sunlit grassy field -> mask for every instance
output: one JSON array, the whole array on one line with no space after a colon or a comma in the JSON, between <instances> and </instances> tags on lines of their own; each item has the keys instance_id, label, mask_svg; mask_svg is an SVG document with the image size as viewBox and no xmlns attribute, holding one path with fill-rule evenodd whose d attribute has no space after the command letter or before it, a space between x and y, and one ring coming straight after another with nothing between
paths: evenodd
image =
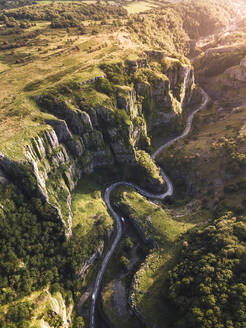
<instances>
[{"instance_id":1,"label":"sunlit grassy field","mask_svg":"<svg viewBox=\"0 0 246 328\"><path fill-rule=\"evenodd\" d=\"M107 227L111 227L113 222L112 219L108 213L107 208L103 200L103 185L107 180L102 181L102 178L101 178L95 174L88 177L83 177L79 182L76 188L73 193L72 200L73 222L73 227L77 226L78 224L82 224L84 229L84 235L91 229L92 229L96 218L102 217L105 219L104 224Z\"/></svg>"},{"instance_id":2,"label":"sunlit grassy field","mask_svg":"<svg viewBox=\"0 0 246 328\"><path fill-rule=\"evenodd\" d=\"M152 0L149 1L127 1L127 4L123 4L123 7L126 8L129 14L133 14L149 10L159 5L154 1ZM82 1L71 1L61 0L57 0L55 1L67 3L73 3L80 2ZM85 3L89 4L96 3L98 2L96 0L87 0L81 2ZM44 3L44 4L48 3L52 3L52 1L46 0L39 0L40 3ZM106 3L112 4L116 4L116 2L114 1L107 1ZM100 2L104 3L103 1Z\"/></svg>"},{"instance_id":3,"label":"sunlit grassy field","mask_svg":"<svg viewBox=\"0 0 246 328\"><path fill-rule=\"evenodd\" d=\"M129 14L133 14L149 10L156 7L158 5L153 1L134 1L124 6L127 10Z\"/></svg>"},{"instance_id":4,"label":"sunlit grassy field","mask_svg":"<svg viewBox=\"0 0 246 328\"><path fill-rule=\"evenodd\" d=\"M121 37L121 33L106 31L99 35L73 35L72 31L68 32L64 29L55 30L49 28L49 22L39 22L35 27L30 27L30 32L41 30L37 37L35 37L32 44L11 50L2 50L0 56L1 91L0 100L0 108L2 108L0 115L0 129L6 133L0 135L0 150L12 158L20 159L23 148L29 137L44 128L43 119L43 114L35 107L34 103L29 101L28 97L34 94L37 89L40 93L42 89L53 87L57 83L72 80L82 81L90 79L96 76L102 76L102 71L97 67L101 62L108 61L115 61L128 57L128 45ZM6 40L6 35L0 35L0 42Z\"/></svg>"}]
</instances>

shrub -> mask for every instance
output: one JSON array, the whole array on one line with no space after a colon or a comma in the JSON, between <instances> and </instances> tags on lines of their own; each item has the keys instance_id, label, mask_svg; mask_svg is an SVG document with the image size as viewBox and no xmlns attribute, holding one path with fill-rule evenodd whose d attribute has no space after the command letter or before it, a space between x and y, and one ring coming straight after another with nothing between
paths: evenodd
<instances>
[{"instance_id":1,"label":"shrub","mask_svg":"<svg viewBox=\"0 0 246 328\"><path fill-rule=\"evenodd\" d=\"M114 93L114 88L110 81L108 79L104 78L100 79L98 79L95 84L96 90L103 93L107 94L108 96L112 96Z\"/></svg>"},{"instance_id":2,"label":"shrub","mask_svg":"<svg viewBox=\"0 0 246 328\"><path fill-rule=\"evenodd\" d=\"M120 262L124 270L127 270L127 266L128 266L130 262L129 259L128 259L124 256L123 256L120 258Z\"/></svg>"}]
</instances>

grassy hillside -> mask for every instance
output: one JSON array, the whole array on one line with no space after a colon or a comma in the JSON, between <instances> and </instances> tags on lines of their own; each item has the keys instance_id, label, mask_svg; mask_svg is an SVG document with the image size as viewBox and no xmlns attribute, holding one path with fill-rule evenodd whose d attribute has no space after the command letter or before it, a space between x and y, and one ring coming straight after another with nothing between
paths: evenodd
<instances>
[{"instance_id":1,"label":"grassy hillside","mask_svg":"<svg viewBox=\"0 0 246 328\"><path fill-rule=\"evenodd\" d=\"M124 9L113 6L101 7L78 3L60 3L28 6L7 11L0 15L1 25L0 37L1 49L0 61L1 75L1 87L3 91L0 96L1 116L1 129L7 132L0 137L0 150L13 158L19 158L21 154L21 149L30 137L44 128L43 120L48 116L41 114L29 97L36 90L42 90L59 82L69 80L76 80L81 82L103 74L98 67L100 63L116 61L120 59L134 59L147 50L155 48L164 50L168 54L179 57L188 52L189 32L189 27L183 27L184 18L178 6L169 4L165 9L158 9L141 14L136 14L129 17ZM228 22L228 16L231 11L229 6L228 13L220 24L221 27ZM184 4L185 8L191 8L191 4ZM203 15L210 15L211 11ZM194 20L195 25L200 24ZM213 5L209 3L208 8ZM213 29L218 27L213 25Z\"/></svg>"}]
</instances>

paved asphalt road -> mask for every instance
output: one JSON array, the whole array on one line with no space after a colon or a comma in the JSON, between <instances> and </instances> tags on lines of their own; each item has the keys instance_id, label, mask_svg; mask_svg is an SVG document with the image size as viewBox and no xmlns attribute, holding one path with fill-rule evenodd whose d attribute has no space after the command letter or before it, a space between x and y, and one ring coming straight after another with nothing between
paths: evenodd
<instances>
[{"instance_id":1,"label":"paved asphalt road","mask_svg":"<svg viewBox=\"0 0 246 328\"><path fill-rule=\"evenodd\" d=\"M173 184L169 178L161 168L161 174L167 186L167 190L165 193L157 195L148 192L141 188L136 184L130 183L124 181L120 181L115 183L110 186L105 190L104 199L110 213L114 219L116 223L117 229L117 234L113 242L111 247L108 251L104 258L100 269L97 275L93 291L90 312L90 328L95 328L96 326L95 317L96 303L100 287L104 272L111 257L117 245L121 238L122 234L122 223L121 218L113 209L110 202L110 194L116 187L124 185L133 187L142 195L148 198L153 199L164 199L168 196L173 196ZM201 89L203 100L199 107L191 113L188 117L186 127L183 133L179 136L169 141L161 146L156 150L152 156L153 160L167 147L173 144L180 139L184 138L190 132L194 115L199 111L203 109L207 104L209 98L205 91Z\"/></svg>"}]
</instances>

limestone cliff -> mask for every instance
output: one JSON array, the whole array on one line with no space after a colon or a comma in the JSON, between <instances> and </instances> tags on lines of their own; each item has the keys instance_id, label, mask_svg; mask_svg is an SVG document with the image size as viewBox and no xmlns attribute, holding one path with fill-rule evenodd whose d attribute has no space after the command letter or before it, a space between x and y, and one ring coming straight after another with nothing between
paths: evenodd
<instances>
[{"instance_id":1,"label":"limestone cliff","mask_svg":"<svg viewBox=\"0 0 246 328\"><path fill-rule=\"evenodd\" d=\"M246 83L246 55L240 62L240 64L229 68L224 72L225 79L224 80L224 84L229 86L238 87Z\"/></svg>"},{"instance_id":2,"label":"limestone cliff","mask_svg":"<svg viewBox=\"0 0 246 328\"><path fill-rule=\"evenodd\" d=\"M171 58L160 52L154 51L148 53L150 60L152 60L150 68L146 69L142 68L136 74L136 88L138 96L143 97L143 105L147 122L148 130L152 130L160 125L164 123L168 123L183 112L184 106L188 104L191 97L194 84L194 73L193 69L189 63L183 63L179 60L175 58Z\"/></svg>"},{"instance_id":3,"label":"limestone cliff","mask_svg":"<svg viewBox=\"0 0 246 328\"><path fill-rule=\"evenodd\" d=\"M170 58L159 52L152 52L147 54L145 59L110 65L104 65L105 75L85 82L75 82L57 85L51 90L46 90L32 96L42 111L47 113L43 130L32 137L25 147L23 160L18 162L12 162L2 154L0 160L0 183L7 183L9 179L15 183L20 179L16 176L16 167L22 176L26 176L28 183L21 185L24 192L34 193L53 208L64 224L67 237L71 236L72 214L70 206L71 200L71 193L81 175L93 172L95 168L122 165L134 168L143 167L141 172L148 178L140 177L138 182L157 191L163 189L163 182L158 170L156 170L150 158L143 150L148 150L150 146L148 131L165 122L170 124L171 120L182 113L184 105L188 103L191 96L194 80L192 67L187 63L182 63L178 59Z\"/></svg>"}]
</instances>

